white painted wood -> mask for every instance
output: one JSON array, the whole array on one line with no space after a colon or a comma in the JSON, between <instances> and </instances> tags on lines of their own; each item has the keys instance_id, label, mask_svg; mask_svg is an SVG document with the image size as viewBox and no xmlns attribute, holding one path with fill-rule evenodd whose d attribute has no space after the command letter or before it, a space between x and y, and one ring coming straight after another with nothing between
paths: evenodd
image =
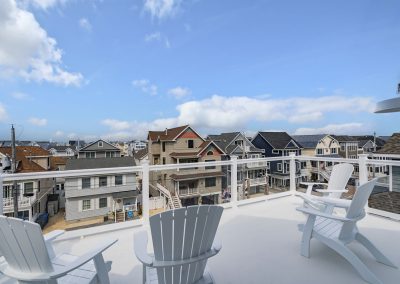
<instances>
[{"instance_id":1,"label":"white painted wood","mask_svg":"<svg viewBox=\"0 0 400 284\"><path fill-rule=\"evenodd\" d=\"M328 212L333 210L333 207L320 202L319 198L312 195L312 189L314 185L325 185L327 186L326 190L317 190L326 195L330 198L340 198L345 189L354 169L353 165L345 163L337 164L332 167L332 171L328 183L303 183L308 186L305 196L304 194L298 195L303 198L305 207L307 206Z\"/></svg>"},{"instance_id":2,"label":"white painted wood","mask_svg":"<svg viewBox=\"0 0 400 284\"><path fill-rule=\"evenodd\" d=\"M154 256L147 254L146 250L147 242L147 235L143 232L135 235L134 242L135 253L137 257L143 264L143 283L183 284L202 283L212 283L212 278L206 270L207 259L215 255L220 251L221 247L214 239L223 210L222 206L210 205L203 205L171 210L155 215L150 218L150 223L154 252Z\"/></svg>"},{"instance_id":3,"label":"white painted wood","mask_svg":"<svg viewBox=\"0 0 400 284\"><path fill-rule=\"evenodd\" d=\"M89 252L79 257L66 254L56 254L52 245L52 241L63 233L62 231L56 231L48 235L43 236L39 225L18 219L0 216L0 250L3 254L6 262L0 265L0 271L6 276L20 283L45 283L49 284L58 283L94 283L109 284L108 273L112 267L109 263L105 263L101 253L117 241L115 240L107 241Z\"/></svg>"},{"instance_id":4,"label":"white painted wood","mask_svg":"<svg viewBox=\"0 0 400 284\"><path fill-rule=\"evenodd\" d=\"M313 237L317 239L334 250L342 256L349 262L365 281L374 284L380 284L382 283L346 245L356 240L364 246L376 259L379 262L392 267L396 267L386 256L376 248L368 238L360 233L356 225L358 221L365 217L365 213L364 209L370 195L376 183L377 178L361 185L357 190L349 206L345 217L335 215L331 212L324 212L309 208L298 208L296 209L309 215L306 224L298 227L303 231L301 247L301 254L306 257L310 257L310 242Z\"/></svg>"}]
</instances>

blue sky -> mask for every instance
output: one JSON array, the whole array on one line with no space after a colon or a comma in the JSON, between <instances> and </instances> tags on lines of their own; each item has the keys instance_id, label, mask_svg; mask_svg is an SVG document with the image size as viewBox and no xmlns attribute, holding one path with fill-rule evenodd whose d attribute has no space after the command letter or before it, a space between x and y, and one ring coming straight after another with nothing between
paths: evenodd
<instances>
[{"instance_id":1,"label":"blue sky","mask_svg":"<svg viewBox=\"0 0 400 284\"><path fill-rule=\"evenodd\" d=\"M10 123L16 124L18 139L42 139L65 140L78 137L89 140L99 137L110 139L124 139L143 138L149 129L162 129L189 123L203 134L237 130L252 134L259 130L281 130L298 134L326 133L347 134L369 134L388 135L399 130L400 114L372 114L377 101L395 96L396 85L400 80L400 30L400 1L290 1L124 0L3 0L0 4L0 139L9 139Z\"/></svg>"}]
</instances>

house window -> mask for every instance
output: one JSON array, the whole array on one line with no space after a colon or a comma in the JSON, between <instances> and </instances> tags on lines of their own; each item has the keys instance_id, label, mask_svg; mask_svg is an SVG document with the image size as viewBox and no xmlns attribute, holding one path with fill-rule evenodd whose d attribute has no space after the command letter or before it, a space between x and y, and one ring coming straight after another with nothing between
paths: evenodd
<instances>
[{"instance_id":1,"label":"house window","mask_svg":"<svg viewBox=\"0 0 400 284\"><path fill-rule=\"evenodd\" d=\"M118 175L116 176L115 177L115 185L122 185L123 183L123 177L122 175Z\"/></svg>"},{"instance_id":2,"label":"house window","mask_svg":"<svg viewBox=\"0 0 400 284\"><path fill-rule=\"evenodd\" d=\"M212 166L207 166L205 167L206 171L208 169L214 169L217 167L214 165ZM205 162L215 162L215 160L205 160Z\"/></svg>"},{"instance_id":3,"label":"house window","mask_svg":"<svg viewBox=\"0 0 400 284\"><path fill-rule=\"evenodd\" d=\"M27 182L29 183L24 183L24 195L27 196L33 196L33 182Z\"/></svg>"},{"instance_id":4,"label":"house window","mask_svg":"<svg viewBox=\"0 0 400 284\"><path fill-rule=\"evenodd\" d=\"M323 149L317 149L317 154L319 155L323 155Z\"/></svg>"},{"instance_id":5,"label":"house window","mask_svg":"<svg viewBox=\"0 0 400 284\"><path fill-rule=\"evenodd\" d=\"M107 198L99 198L99 208L104 208L108 207L108 205Z\"/></svg>"},{"instance_id":6,"label":"house window","mask_svg":"<svg viewBox=\"0 0 400 284\"><path fill-rule=\"evenodd\" d=\"M166 147L165 143L167 142L162 142L162 152L165 152Z\"/></svg>"},{"instance_id":7,"label":"house window","mask_svg":"<svg viewBox=\"0 0 400 284\"><path fill-rule=\"evenodd\" d=\"M103 147L103 142L101 141L98 142L98 147Z\"/></svg>"},{"instance_id":8,"label":"house window","mask_svg":"<svg viewBox=\"0 0 400 284\"><path fill-rule=\"evenodd\" d=\"M85 178L82 178L82 189L91 188L91 178L89 177Z\"/></svg>"},{"instance_id":9,"label":"house window","mask_svg":"<svg viewBox=\"0 0 400 284\"><path fill-rule=\"evenodd\" d=\"M188 140L188 148L194 148L194 141L192 140Z\"/></svg>"},{"instance_id":10,"label":"house window","mask_svg":"<svg viewBox=\"0 0 400 284\"><path fill-rule=\"evenodd\" d=\"M91 209L91 200L89 199L85 200L82 200L82 211L92 210Z\"/></svg>"},{"instance_id":11,"label":"house window","mask_svg":"<svg viewBox=\"0 0 400 284\"><path fill-rule=\"evenodd\" d=\"M102 187L106 187L107 185L107 176L101 176L103 177L99 177L99 186Z\"/></svg>"},{"instance_id":12,"label":"house window","mask_svg":"<svg viewBox=\"0 0 400 284\"><path fill-rule=\"evenodd\" d=\"M337 153L337 149L336 148L332 148L331 151L332 154L336 154Z\"/></svg>"},{"instance_id":13,"label":"house window","mask_svg":"<svg viewBox=\"0 0 400 284\"><path fill-rule=\"evenodd\" d=\"M268 169L270 169L270 162L267 162L266 167Z\"/></svg>"},{"instance_id":14,"label":"house window","mask_svg":"<svg viewBox=\"0 0 400 284\"><path fill-rule=\"evenodd\" d=\"M213 151L208 151L207 153L208 157L209 155L213 155Z\"/></svg>"},{"instance_id":15,"label":"house window","mask_svg":"<svg viewBox=\"0 0 400 284\"><path fill-rule=\"evenodd\" d=\"M166 158L164 156L162 159L164 166L166 163Z\"/></svg>"},{"instance_id":16,"label":"house window","mask_svg":"<svg viewBox=\"0 0 400 284\"><path fill-rule=\"evenodd\" d=\"M214 177L210 178L205 178L205 187L212 187L216 186L216 178Z\"/></svg>"},{"instance_id":17,"label":"house window","mask_svg":"<svg viewBox=\"0 0 400 284\"><path fill-rule=\"evenodd\" d=\"M95 158L95 152L86 152L85 155L86 158Z\"/></svg>"},{"instance_id":18,"label":"house window","mask_svg":"<svg viewBox=\"0 0 400 284\"><path fill-rule=\"evenodd\" d=\"M278 171L282 171L282 163L278 163L277 165L277 169Z\"/></svg>"},{"instance_id":19,"label":"house window","mask_svg":"<svg viewBox=\"0 0 400 284\"><path fill-rule=\"evenodd\" d=\"M341 151L345 151L345 145L343 142L341 145L340 143Z\"/></svg>"},{"instance_id":20,"label":"house window","mask_svg":"<svg viewBox=\"0 0 400 284\"><path fill-rule=\"evenodd\" d=\"M106 158L109 158L116 157L116 153L114 152L106 152Z\"/></svg>"},{"instance_id":21,"label":"house window","mask_svg":"<svg viewBox=\"0 0 400 284\"><path fill-rule=\"evenodd\" d=\"M272 153L275 154L279 154L279 150L274 150L276 149L272 150Z\"/></svg>"}]
</instances>

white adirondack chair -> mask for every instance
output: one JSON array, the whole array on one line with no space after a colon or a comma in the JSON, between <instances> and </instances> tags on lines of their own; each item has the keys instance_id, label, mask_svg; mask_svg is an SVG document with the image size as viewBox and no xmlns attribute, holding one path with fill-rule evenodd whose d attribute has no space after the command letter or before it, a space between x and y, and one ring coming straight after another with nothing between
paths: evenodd
<instances>
[{"instance_id":1,"label":"white adirondack chair","mask_svg":"<svg viewBox=\"0 0 400 284\"><path fill-rule=\"evenodd\" d=\"M380 263L396 268L394 264L376 248L369 239L358 231L357 222L366 216L364 208L373 189L376 183L376 179L374 179L358 187L358 188L350 204L345 204L339 199L326 199L326 202L335 207L343 207L347 209L346 217L331 214L310 208L298 208L296 209L309 215L305 225L299 225L299 229L303 232L301 247L301 254L308 258L310 255L310 242L313 237L317 239L341 255L353 266L363 279L369 283L378 284L382 283L367 267L346 245L356 240L364 246L375 258Z\"/></svg>"},{"instance_id":2,"label":"white adirondack chair","mask_svg":"<svg viewBox=\"0 0 400 284\"><path fill-rule=\"evenodd\" d=\"M308 186L305 194L300 194L304 201L304 207L310 207L315 208L328 213L332 213L333 207L334 206L324 203L319 196L315 196L311 194L314 185L322 185L328 187L325 189L318 189L315 191L322 193L325 197L334 198L340 198L343 193L348 191L345 189L354 169L353 165L345 163L341 164L337 164L333 166L331 174L328 183L309 183L305 182L301 183Z\"/></svg>"},{"instance_id":3,"label":"white adirondack chair","mask_svg":"<svg viewBox=\"0 0 400 284\"><path fill-rule=\"evenodd\" d=\"M105 263L101 253L106 250L118 240L111 240L100 244L89 252L81 256L76 256L68 254L56 254L52 245L52 241L63 233L63 231L54 231L43 236L40 226L38 224L4 216L0 216L0 249L5 259L5 264L0 265L1 272L6 276L17 281L19 283L44 283L48 284L63 283L94 283L109 284L108 272L111 268L111 262Z\"/></svg>"},{"instance_id":4,"label":"white adirondack chair","mask_svg":"<svg viewBox=\"0 0 400 284\"><path fill-rule=\"evenodd\" d=\"M214 205L201 205L167 211L150 217L150 223L154 252L154 256L147 253L147 232L143 231L134 235L134 247L136 256L143 263L143 283L178 284L189 284L193 283L204 284L214 283L212 277L206 268L207 259L217 254L221 249L221 244L214 241L215 236L223 209L223 207Z\"/></svg>"}]
</instances>

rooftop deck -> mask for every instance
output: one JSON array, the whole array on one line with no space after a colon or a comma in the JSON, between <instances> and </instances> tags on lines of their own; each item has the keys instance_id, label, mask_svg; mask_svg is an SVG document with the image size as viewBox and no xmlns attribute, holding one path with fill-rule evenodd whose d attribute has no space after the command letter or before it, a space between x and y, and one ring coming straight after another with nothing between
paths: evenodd
<instances>
[{"instance_id":1,"label":"rooftop deck","mask_svg":"<svg viewBox=\"0 0 400 284\"><path fill-rule=\"evenodd\" d=\"M214 276L217 283L365 283L345 260L327 247L316 241L312 242L310 259L302 257L299 252L301 234L297 229L297 224L305 222L305 216L294 209L302 203L301 199L295 196L289 196L270 200L262 198L260 202L240 206L236 209L228 208L224 211L218 233L223 245L222 252L209 260L209 267ZM133 235L141 230L146 230L146 226L132 226L134 221L121 224L114 224L76 231L66 232L65 237L70 239L57 242L56 247L61 250L81 253L95 243L105 238L118 238L119 242L108 250L105 254L105 259L114 261L110 275L111 283L141 283L142 273L141 266L134 254L133 241ZM360 223L360 230L372 240L396 265L400 266L400 222L369 214ZM400 269L394 269L378 263L361 247L356 244L351 246L366 265L385 283L399 283L400 275ZM89 232L93 235L79 238L74 238ZM108 229L113 231L103 232Z\"/></svg>"}]
</instances>

